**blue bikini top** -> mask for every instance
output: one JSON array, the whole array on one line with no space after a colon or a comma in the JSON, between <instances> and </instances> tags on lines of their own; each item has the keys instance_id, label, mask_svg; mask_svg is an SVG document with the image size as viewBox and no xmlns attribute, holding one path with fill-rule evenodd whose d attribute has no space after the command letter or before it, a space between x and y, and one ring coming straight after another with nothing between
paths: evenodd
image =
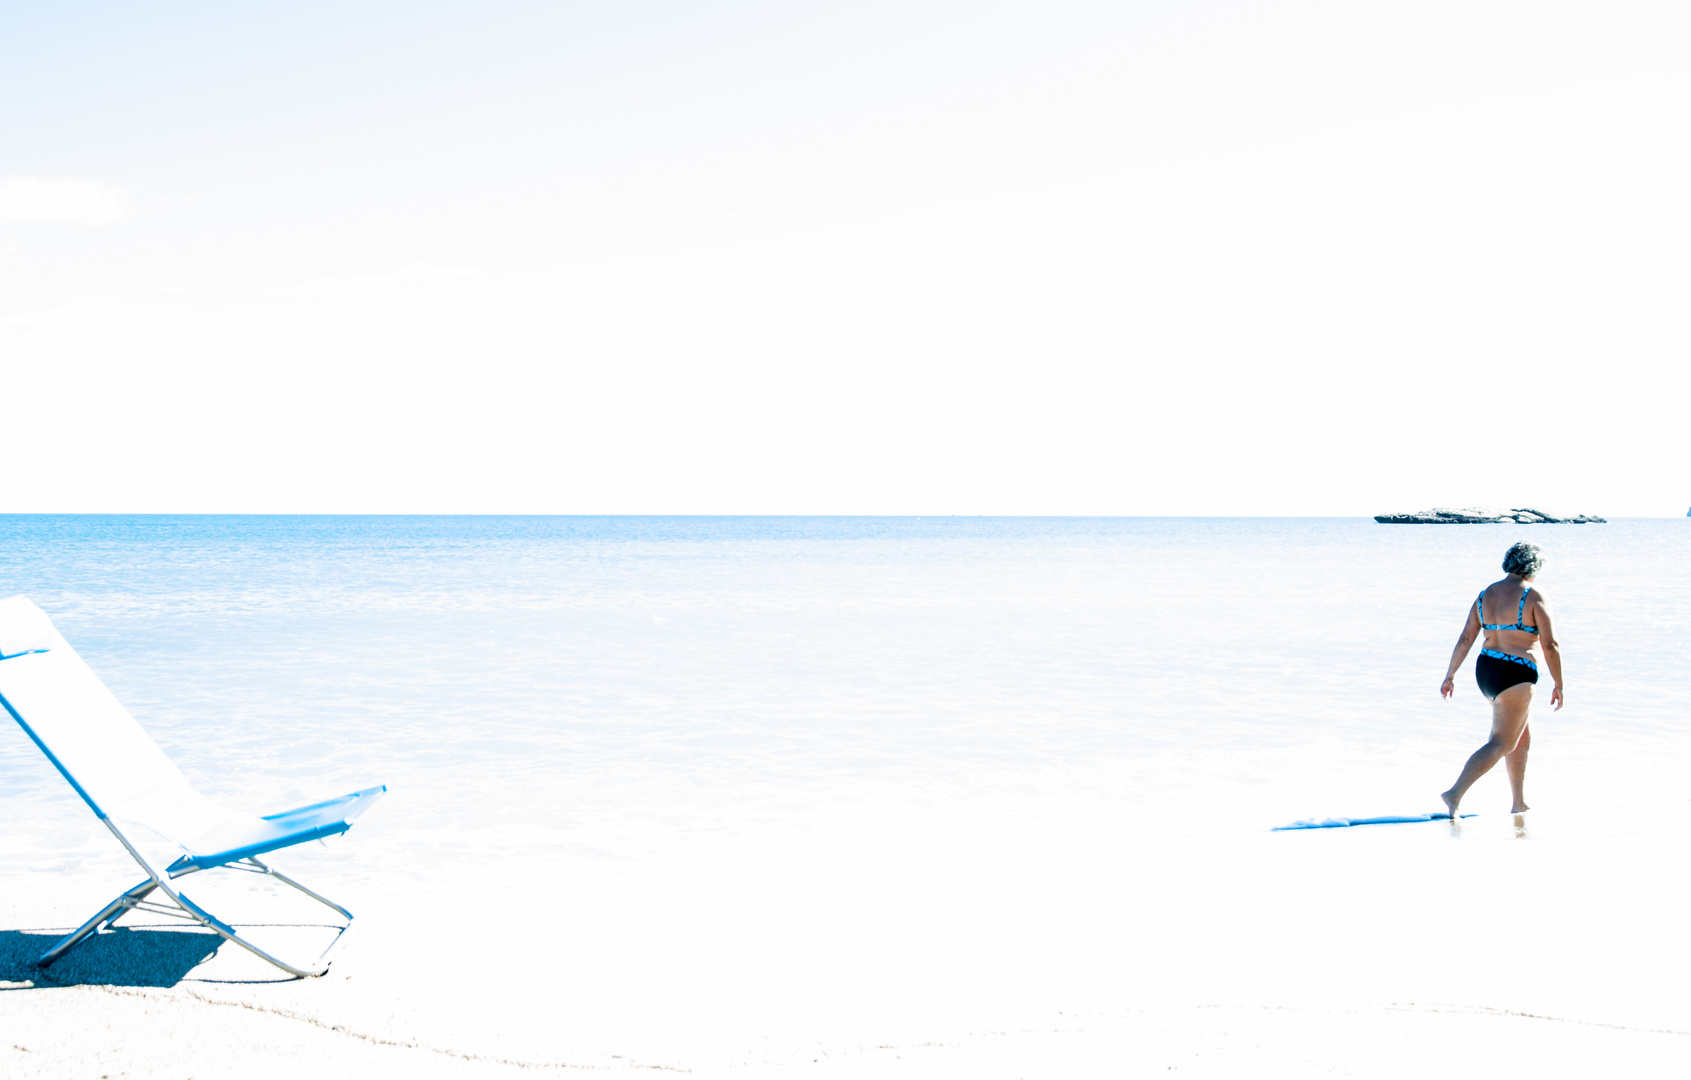
<instances>
[{"instance_id":1,"label":"blue bikini top","mask_svg":"<svg viewBox=\"0 0 1691 1080\"><path fill-rule=\"evenodd\" d=\"M1515 624L1484 624L1483 619L1483 598L1486 593L1483 589L1476 601L1476 615L1480 619L1481 630L1498 630L1509 629L1534 634L1539 632L1536 626L1529 627L1522 625L1522 621L1527 594L1532 590L1530 585L1522 593L1517 613L1517 619Z\"/></svg>"}]
</instances>

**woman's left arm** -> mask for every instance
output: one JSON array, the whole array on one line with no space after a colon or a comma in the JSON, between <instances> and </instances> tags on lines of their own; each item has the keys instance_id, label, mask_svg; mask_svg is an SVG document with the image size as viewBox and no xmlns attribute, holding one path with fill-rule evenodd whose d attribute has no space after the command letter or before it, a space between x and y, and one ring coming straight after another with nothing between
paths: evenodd
<instances>
[{"instance_id":1,"label":"woman's left arm","mask_svg":"<svg viewBox=\"0 0 1691 1080\"><path fill-rule=\"evenodd\" d=\"M1561 658L1559 646L1554 634L1552 618L1546 602L1542 595L1536 595L1535 623L1539 631L1539 640L1542 647L1546 663L1554 682L1552 701L1554 709L1559 710L1564 703L1563 678Z\"/></svg>"}]
</instances>

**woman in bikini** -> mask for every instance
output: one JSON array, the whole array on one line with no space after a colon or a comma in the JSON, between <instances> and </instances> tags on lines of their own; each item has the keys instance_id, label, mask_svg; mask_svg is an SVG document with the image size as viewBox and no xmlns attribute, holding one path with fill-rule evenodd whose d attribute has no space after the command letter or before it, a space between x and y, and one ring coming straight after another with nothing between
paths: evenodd
<instances>
[{"instance_id":1,"label":"woman in bikini","mask_svg":"<svg viewBox=\"0 0 1691 1080\"><path fill-rule=\"evenodd\" d=\"M1540 672L1534 649L1542 646L1543 659L1554 681L1551 698L1554 710L1563 707L1561 659L1545 597L1531 585L1543 562L1538 547L1524 542L1511 546L1501 564L1507 576L1483 589L1469 613L1441 688L1442 697L1450 698L1454 691L1454 676L1482 631L1486 638L1474 670L1480 690L1494 704L1490 739L1469 758L1455 784L1441 796L1454 820L1461 800L1471 786L1502 758L1506 763L1513 796L1512 814L1527 811L1523 788L1530 738L1527 713ZM1513 606L1514 622L1503 622Z\"/></svg>"}]
</instances>

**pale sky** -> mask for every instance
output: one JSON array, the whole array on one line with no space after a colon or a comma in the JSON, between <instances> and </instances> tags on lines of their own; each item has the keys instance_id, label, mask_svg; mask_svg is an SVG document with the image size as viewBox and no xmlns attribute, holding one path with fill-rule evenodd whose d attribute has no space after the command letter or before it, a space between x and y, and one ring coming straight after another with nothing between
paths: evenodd
<instances>
[{"instance_id":1,"label":"pale sky","mask_svg":"<svg viewBox=\"0 0 1691 1080\"><path fill-rule=\"evenodd\" d=\"M1036 2L393 2L11 4L0 13L0 511L235 512L1360 514L1472 503L1613 515L1683 515L1691 501L1683 434L1691 321L1691 7L1681 3Z\"/></svg>"}]
</instances>

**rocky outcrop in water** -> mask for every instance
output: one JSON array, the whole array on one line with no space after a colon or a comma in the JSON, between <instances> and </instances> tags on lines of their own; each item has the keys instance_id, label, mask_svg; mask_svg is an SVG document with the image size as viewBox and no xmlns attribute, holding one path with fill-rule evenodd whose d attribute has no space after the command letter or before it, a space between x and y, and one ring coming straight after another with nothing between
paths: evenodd
<instances>
[{"instance_id":1,"label":"rocky outcrop in water","mask_svg":"<svg viewBox=\"0 0 1691 1080\"><path fill-rule=\"evenodd\" d=\"M1605 518L1587 515L1561 517L1542 510L1528 508L1512 509L1466 508L1436 508L1419 512L1400 514L1376 515L1375 520L1380 523L1401 524L1543 523L1581 524L1590 523L1607 523Z\"/></svg>"}]
</instances>

